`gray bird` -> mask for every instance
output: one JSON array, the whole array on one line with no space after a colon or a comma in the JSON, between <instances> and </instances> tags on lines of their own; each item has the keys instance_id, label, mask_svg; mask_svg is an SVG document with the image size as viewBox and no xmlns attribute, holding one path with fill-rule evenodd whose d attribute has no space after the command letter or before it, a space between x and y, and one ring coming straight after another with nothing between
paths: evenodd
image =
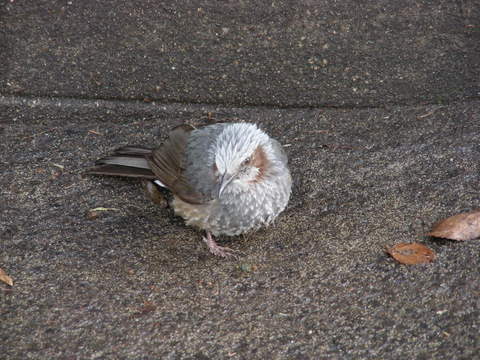
<instances>
[{"instance_id":1,"label":"gray bird","mask_svg":"<svg viewBox=\"0 0 480 360\"><path fill-rule=\"evenodd\" d=\"M171 191L173 195L171 203L176 215L183 217L187 224L206 231L206 235L203 239L213 254L225 257L233 255L233 249L217 245L212 236L224 235L233 236L257 229L272 222L286 206L290 197L292 180L287 164L287 157L280 143L271 138L254 124L248 123L219 123L197 128L190 125L181 125L171 131L167 140L159 147L155 149L135 146L127 146L119 149L111 156L98 160L95 167L86 172L92 174L135 177L149 179L158 185Z\"/></svg>"}]
</instances>

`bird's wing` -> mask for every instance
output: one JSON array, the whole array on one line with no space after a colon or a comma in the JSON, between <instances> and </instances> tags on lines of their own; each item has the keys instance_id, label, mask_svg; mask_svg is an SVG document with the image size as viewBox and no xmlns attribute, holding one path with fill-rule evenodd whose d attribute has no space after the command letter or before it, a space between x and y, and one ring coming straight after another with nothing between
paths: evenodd
<instances>
[{"instance_id":1,"label":"bird's wing","mask_svg":"<svg viewBox=\"0 0 480 360\"><path fill-rule=\"evenodd\" d=\"M86 171L87 174L134 177L139 178L155 179L155 177L149 166L146 156L151 155L152 149L150 148L134 146L126 146L116 149L112 155L96 160L95 167L91 168Z\"/></svg>"},{"instance_id":2,"label":"bird's wing","mask_svg":"<svg viewBox=\"0 0 480 360\"><path fill-rule=\"evenodd\" d=\"M184 176L185 152L186 154L187 141L191 131L195 129L193 126L185 124L175 128L170 132L169 137L159 148L155 149L147 159L151 169L154 174L160 181L164 185L175 195L187 202L195 204L200 204L205 202L204 196L193 188Z\"/></svg>"}]
</instances>

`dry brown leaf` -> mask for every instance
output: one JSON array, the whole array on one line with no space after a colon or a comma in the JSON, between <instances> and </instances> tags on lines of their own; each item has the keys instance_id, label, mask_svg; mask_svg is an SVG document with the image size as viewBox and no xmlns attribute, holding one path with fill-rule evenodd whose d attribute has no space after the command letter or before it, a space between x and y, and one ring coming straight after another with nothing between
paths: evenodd
<instances>
[{"instance_id":1,"label":"dry brown leaf","mask_svg":"<svg viewBox=\"0 0 480 360\"><path fill-rule=\"evenodd\" d=\"M423 244L415 243L401 243L396 245L386 250L394 259L403 264L412 265L433 262L436 256L434 252Z\"/></svg>"},{"instance_id":2,"label":"dry brown leaf","mask_svg":"<svg viewBox=\"0 0 480 360\"><path fill-rule=\"evenodd\" d=\"M13 286L13 281L11 277L9 276L0 268L0 281L4 282L9 285L12 286Z\"/></svg>"},{"instance_id":3,"label":"dry brown leaf","mask_svg":"<svg viewBox=\"0 0 480 360\"><path fill-rule=\"evenodd\" d=\"M64 166L60 164L52 163L52 165L58 168L63 171L64 170Z\"/></svg>"},{"instance_id":4,"label":"dry brown leaf","mask_svg":"<svg viewBox=\"0 0 480 360\"><path fill-rule=\"evenodd\" d=\"M110 208L100 207L96 207L98 208L91 209L87 211L86 215L87 219L92 220L98 218L101 214L101 212L110 211L119 211L119 209L115 208Z\"/></svg>"},{"instance_id":5,"label":"dry brown leaf","mask_svg":"<svg viewBox=\"0 0 480 360\"><path fill-rule=\"evenodd\" d=\"M453 240L461 241L474 239L480 237L480 210L476 210L471 212L463 213L449 217L434 224L432 230L427 235L432 237L445 238Z\"/></svg>"},{"instance_id":6,"label":"dry brown leaf","mask_svg":"<svg viewBox=\"0 0 480 360\"><path fill-rule=\"evenodd\" d=\"M104 135L94 130L88 130L88 134L89 133L96 135L102 136Z\"/></svg>"},{"instance_id":7,"label":"dry brown leaf","mask_svg":"<svg viewBox=\"0 0 480 360\"><path fill-rule=\"evenodd\" d=\"M108 208L102 207L98 207L96 208L88 210L91 211L119 211L119 209L117 208Z\"/></svg>"}]
</instances>

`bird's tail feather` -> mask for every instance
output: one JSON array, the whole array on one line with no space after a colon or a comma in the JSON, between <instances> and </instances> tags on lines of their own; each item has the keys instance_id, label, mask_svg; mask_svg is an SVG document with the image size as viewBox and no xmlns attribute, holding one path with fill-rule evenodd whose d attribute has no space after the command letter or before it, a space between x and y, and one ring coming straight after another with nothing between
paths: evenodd
<instances>
[{"instance_id":1,"label":"bird's tail feather","mask_svg":"<svg viewBox=\"0 0 480 360\"><path fill-rule=\"evenodd\" d=\"M146 157L152 152L152 149L134 146L126 146L115 150L114 155L97 160L94 167L86 171L87 174L102 175L119 176L154 179L156 178L151 169Z\"/></svg>"}]
</instances>

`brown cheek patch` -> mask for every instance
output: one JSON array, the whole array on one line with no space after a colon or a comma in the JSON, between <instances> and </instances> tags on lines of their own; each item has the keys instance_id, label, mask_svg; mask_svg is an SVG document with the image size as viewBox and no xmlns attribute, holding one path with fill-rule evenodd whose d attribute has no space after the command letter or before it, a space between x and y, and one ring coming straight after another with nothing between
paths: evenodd
<instances>
[{"instance_id":1,"label":"brown cheek patch","mask_svg":"<svg viewBox=\"0 0 480 360\"><path fill-rule=\"evenodd\" d=\"M268 168L269 164L267 157L265 152L261 146L258 146L252 155L251 166L258 168L258 173L254 180L253 179L252 183L257 183L261 181L264 177Z\"/></svg>"}]
</instances>

